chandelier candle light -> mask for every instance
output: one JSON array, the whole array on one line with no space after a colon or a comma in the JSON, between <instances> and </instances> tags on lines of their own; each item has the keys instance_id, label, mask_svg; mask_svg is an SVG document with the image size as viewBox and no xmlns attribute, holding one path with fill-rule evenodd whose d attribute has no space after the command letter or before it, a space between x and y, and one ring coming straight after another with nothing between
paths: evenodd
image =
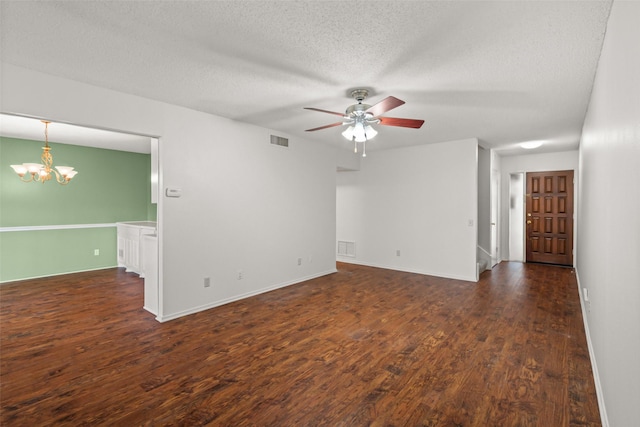
<instances>
[{"instance_id":1,"label":"chandelier candle light","mask_svg":"<svg viewBox=\"0 0 640 427\"><path fill-rule=\"evenodd\" d=\"M42 120L45 125L45 144L41 158L42 164L32 163L24 163L20 165L11 165L11 166L23 182L45 182L52 179L52 172L55 174L56 180L59 184L64 185L68 184L73 177L78 173L73 167L67 166L56 166L53 170L53 160L50 148L48 142L48 126L51 122ZM30 175L28 179L23 178L28 174Z\"/></svg>"}]
</instances>

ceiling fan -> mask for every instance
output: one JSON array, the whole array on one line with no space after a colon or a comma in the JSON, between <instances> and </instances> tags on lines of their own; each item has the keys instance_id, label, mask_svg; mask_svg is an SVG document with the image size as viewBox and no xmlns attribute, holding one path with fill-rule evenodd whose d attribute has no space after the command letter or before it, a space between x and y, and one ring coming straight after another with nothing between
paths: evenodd
<instances>
[{"instance_id":1,"label":"ceiling fan","mask_svg":"<svg viewBox=\"0 0 640 427\"><path fill-rule=\"evenodd\" d=\"M356 89L351 92L351 96L358 102L346 108L345 114L311 107L305 107L305 109L341 116L343 120L342 121L306 130L307 131L315 131L347 124L348 128L341 134L347 139L354 142L354 152L357 152L357 142L363 142L363 157L366 157L366 150L365 143L377 135L377 131L370 125L377 124L389 126L404 127L418 129L423 125L424 120L402 118L382 117L381 115L391 110L404 104L405 102L392 96L386 98L372 106L362 103L368 95L368 89Z\"/></svg>"}]
</instances>

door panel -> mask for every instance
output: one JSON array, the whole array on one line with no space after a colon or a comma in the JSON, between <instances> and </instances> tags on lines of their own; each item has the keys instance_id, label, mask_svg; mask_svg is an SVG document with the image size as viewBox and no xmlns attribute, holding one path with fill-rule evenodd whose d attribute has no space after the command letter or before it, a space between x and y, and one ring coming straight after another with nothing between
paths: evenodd
<instances>
[{"instance_id":1,"label":"door panel","mask_svg":"<svg viewBox=\"0 0 640 427\"><path fill-rule=\"evenodd\" d=\"M556 171L552 172L527 172L526 213L526 261L565 265L573 265L573 171Z\"/></svg>"}]
</instances>

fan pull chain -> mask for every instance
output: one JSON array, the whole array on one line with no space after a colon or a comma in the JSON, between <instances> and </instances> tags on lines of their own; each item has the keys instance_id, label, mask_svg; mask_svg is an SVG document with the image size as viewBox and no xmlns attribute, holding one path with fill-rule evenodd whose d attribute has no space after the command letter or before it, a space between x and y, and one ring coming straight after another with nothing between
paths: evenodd
<instances>
[{"instance_id":1,"label":"fan pull chain","mask_svg":"<svg viewBox=\"0 0 640 427\"><path fill-rule=\"evenodd\" d=\"M366 138L365 141L363 143L363 153L362 157L366 157Z\"/></svg>"},{"instance_id":2,"label":"fan pull chain","mask_svg":"<svg viewBox=\"0 0 640 427\"><path fill-rule=\"evenodd\" d=\"M354 135L352 139L354 143L354 153L358 153L357 146L357 142L355 141L355 137Z\"/></svg>"}]
</instances>

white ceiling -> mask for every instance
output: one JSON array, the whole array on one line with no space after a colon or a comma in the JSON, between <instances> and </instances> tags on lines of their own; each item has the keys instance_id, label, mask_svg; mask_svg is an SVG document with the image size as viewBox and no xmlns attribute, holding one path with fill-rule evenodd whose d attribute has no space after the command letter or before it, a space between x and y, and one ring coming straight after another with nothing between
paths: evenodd
<instances>
[{"instance_id":1,"label":"white ceiling","mask_svg":"<svg viewBox=\"0 0 640 427\"><path fill-rule=\"evenodd\" d=\"M523 153L513 145L530 140L549 141L539 150L554 151L577 148L611 5L610 1L260 1L97 1L1 1L1 60L19 66L210 113L272 129L291 137L301 137L325 143L347 145L337 127L309 133L304 130L338 121L335 116L302 109L310 106L342 113L353 101L347 94L356 87L371 88L370 105L391 94L407 102L386 115L426 120L420 130L378 126L379 134L367 147L368 151L475 137L486 147L502 149L504 154Z\"/></svg>"}]
</instances>

